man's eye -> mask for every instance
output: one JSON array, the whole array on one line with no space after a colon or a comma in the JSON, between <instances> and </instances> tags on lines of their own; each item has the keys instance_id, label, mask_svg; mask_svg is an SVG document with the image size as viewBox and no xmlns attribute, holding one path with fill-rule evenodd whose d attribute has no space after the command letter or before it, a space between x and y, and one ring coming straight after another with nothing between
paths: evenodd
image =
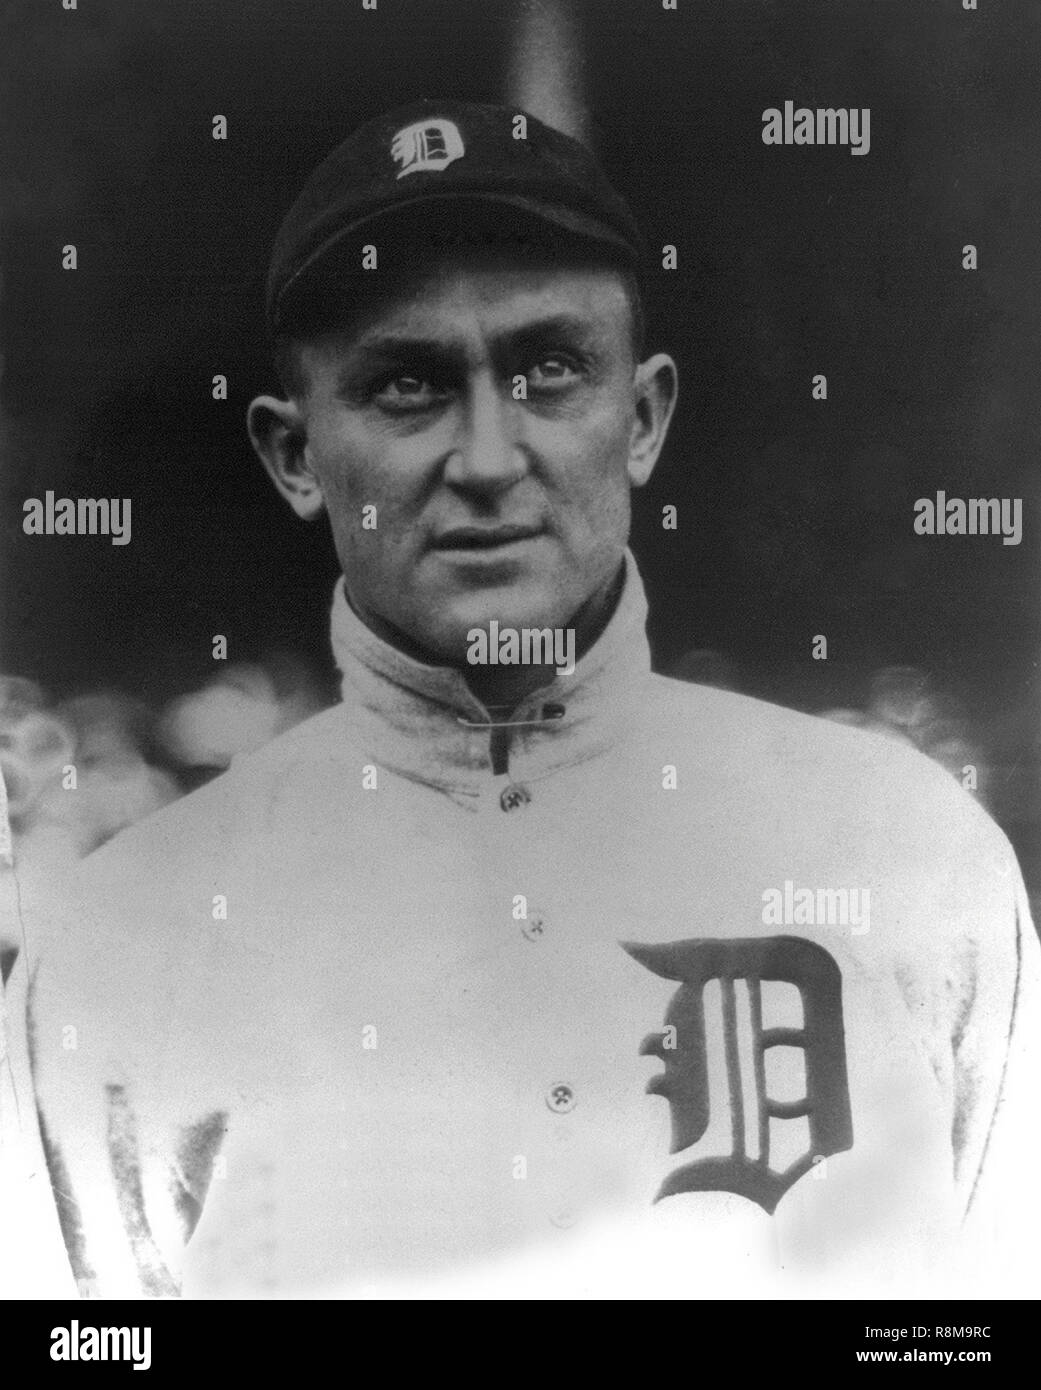
<instances>
[{"instance_id":1,"label":"man's eye","mask_svg":"<svg viewBox=\"0 0 1041 1390\"><path fill-rule=\"evenodd\" d=\"M532 388L536 390L550 391L570 385L578 376L577 366L569 357L559 354L543 357L529 369L526 375Z\"/></svg>"},{"instance_id":2,"label":"man's eye","mask_svg":"<svg viewBox=\"0 0 1041 1390\"><path fill-rule=\"evenodd\" d=\"M400 374L382 382L375 391L374 398L377 404L386 409L393 410L416 410L425 408L443 399L446 392L437 388L429 379L409 374Z\"/></svg>"}]
</instances>

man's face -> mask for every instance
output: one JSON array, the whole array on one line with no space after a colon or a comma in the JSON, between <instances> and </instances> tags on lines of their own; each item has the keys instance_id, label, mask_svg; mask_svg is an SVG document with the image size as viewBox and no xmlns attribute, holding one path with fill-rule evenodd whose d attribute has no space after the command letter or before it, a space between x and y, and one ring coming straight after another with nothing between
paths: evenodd
<instances>
[{"instance_id":1,"label":"man's face","mask_svg":"<svg viewBox=\"0 0 1041 1390\"><path fill-rule=\"evenodd\" d=\"M630 526L629 486L644 479L631 455L638 414L628 300L620 277L608 268L579 269L454 257L435 264L417 281L357 320L349 333L322 337L301 349L307 393L298 403L305 435L304 466L315 477L327 509L352 606L371 627L433 660L462 664L469 630L496 620L505 627L566 627L612 585L623 555ZM376 527L364 528L365 509L375 507Z\"/></svg>"}]
</instances>

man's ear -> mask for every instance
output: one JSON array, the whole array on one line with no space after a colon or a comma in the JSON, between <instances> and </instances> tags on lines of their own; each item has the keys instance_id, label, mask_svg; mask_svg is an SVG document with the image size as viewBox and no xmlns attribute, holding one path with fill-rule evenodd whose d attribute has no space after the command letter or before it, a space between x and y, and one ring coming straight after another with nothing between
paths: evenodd
<instances>
[{"instance_id":1,"label":"man's ear","mask_svg":"<svg viewBox=\"0 0 1041 1390\"><path fill-rule=\"evenodd\" d=\"M303 415L295 402L266 395L253 399L248 411L247 426L253 447L280 494L301 518L308 521L316 519L324 509L324 498L318 481L308 463L306 455L307 434Z\"/></svg>"},{"instance_id":2,"label":"man's ear","mask_svg":"<svg viewBox=\"0 0 1041 1390\"><path fill-rule=\"evenodd\" d=\"M637 365L634 376L635 414L630 440L628 472L631 484L635 487L643 486L650 477L663 446L676 402L678 390L678 374L673 358L660 353Z\"/></svg>"}]
</instances>

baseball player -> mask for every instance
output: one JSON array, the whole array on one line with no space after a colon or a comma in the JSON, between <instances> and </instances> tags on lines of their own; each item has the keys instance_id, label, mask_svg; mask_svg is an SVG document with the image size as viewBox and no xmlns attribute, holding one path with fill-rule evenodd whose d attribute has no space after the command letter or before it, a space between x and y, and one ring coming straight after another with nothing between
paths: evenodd
<instances>
[{"instance_id":1,"label":"baseball player","mask_svg":"<svg viewBox=\"0 0 1041 1390\"><path fill-rule=\"evenodd\" d=\"M639 235L630 213L585 148L519 111L423 100L360 128L315 171L277 233L266 305L284 391L252 402L248 429L261 462L298 517L327 517L343 572L332 599L331 634L344 700L240 761L213 783L121 834L87 860L66 936L39 969L31 1006L37 1101L72 1272L86 1291L216 1297L448 1291L652 1296L1037 1291L1023 1265L1038 1235L1035 1160L1039 951L1018 868L1005 836L947 773L908 747L748 698L651 675L642 579L627 545L631 496L656 466L677 394L675 363L642 347Z\"/></svg>"}]
</instances>

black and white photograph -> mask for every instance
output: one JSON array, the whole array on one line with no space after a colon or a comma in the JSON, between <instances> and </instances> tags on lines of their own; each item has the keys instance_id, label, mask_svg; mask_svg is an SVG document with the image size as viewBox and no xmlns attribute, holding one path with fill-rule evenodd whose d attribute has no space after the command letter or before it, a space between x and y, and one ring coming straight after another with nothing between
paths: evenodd
<instances>
[{"instance_id":1,"label":"black and white photograph","mask_svg":"<svg viewBox=\"0 0 1041 1390\"><path fill-rule=\"evenodd\" d=\"M1041 391L1041 9L986 0L7 0L0 11L0 964L0 1297L60 1305L44 1360L154 1362L142 1328L160 1301L189 1329L194 1305L328 1301L654 1301L902 1304L843 1344L840 1360L990 1360L972 1308L1041 1294L1041 690ZM915 1311L918 1300L949 1300L958 1341Z\"/></svg>"}]
</instances>

